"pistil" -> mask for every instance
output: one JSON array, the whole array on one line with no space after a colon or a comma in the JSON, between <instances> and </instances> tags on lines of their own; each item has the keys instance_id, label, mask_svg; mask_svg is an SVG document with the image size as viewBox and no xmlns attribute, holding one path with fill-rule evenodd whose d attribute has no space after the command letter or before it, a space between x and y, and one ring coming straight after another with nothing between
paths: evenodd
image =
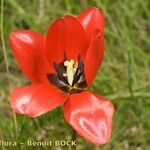
<instances>
[{"instance_id":1,"label":"pistil","mask_svg":"<svg viewBox=\"0 0 150 150\"><path fill-rule=\"evenodd\" d=\"M64 63L64 65L66 68L67 78L69 85L71 85L72 86L74 78L74 76L78 66L74 61L74 60L71 59L70 61L66 60Z\"/></svg>"}]
</instances>

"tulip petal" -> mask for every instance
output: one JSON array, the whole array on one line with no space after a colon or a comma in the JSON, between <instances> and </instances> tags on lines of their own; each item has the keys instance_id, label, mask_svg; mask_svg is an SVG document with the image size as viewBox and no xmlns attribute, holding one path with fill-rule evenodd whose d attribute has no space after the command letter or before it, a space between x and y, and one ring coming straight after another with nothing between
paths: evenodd
<instances>
[{"instance_id":1,"label":"tulip petal","mask_svg":"<svg viewBox=\"0 0 150 150\"><path fill-rule=\"evenodd\" d=\"M64 109L64 115L66 120L82 137L91 142L95 144L99 145L107 143L110 139L112 128L112 117L114 112L114 108L112 103L101 96L97 95L95 95L87 91L84 91L84 92L76 94L71 95L69 99L65 102Z\"/></svg>"},{"instance_id":2,"label":"tulip petal","mask_svg":"<svg viewBox=\"0 0 150 150\"><path fill-rule=\"evenodd\" d=\"M46 56L45 58L43 52L44 54L45 37L44 37L39 33L28 30L19 30L12 33L11 32L10 39L10 43L14 54L17 60L20 67L26 76L32 81L38 83L38 82L42 82L46 83L48 82L47 77L47 73L45 72L49 72L50 68L49 68L50 66L48 62L46 60Z\"/></svg>"},{"instance_id":3,"label":"tulip petal","mask_svg":"<svg viewBox=\"0 0 150 150\"><path fill-rule=\"evenodd\" d=\"M34 85L23 87L18 88L13 91L10 98L10 101L12 109L17 113L22 114L24 114L29 117L36 117L46 113L47 112L52 110L57 107L61 105L67 100L68 96L57 88L56 88L51 85L50 85L36 84L38 85Z\"/></svg>"},{"instance_id":4,"label":"tulip petal","mask_svg":"<svg viewBox=\"0 0 150 150\"><path fill-rule=\"evenodd\" d=\"M105 23L104 16L102 12L102 11L97 8L93 7L90 7L84 11L77 17L80 21L82 25L83 26L86 33L88 37L88 39L91 39L91 37L93 33L94 30L98 28L101 32L102 34L104 29Z\"/></svg>"},{"instance_id":5,"label":"tulip petal","mask_svg":"<svg viewBox=\"0 0 150 150\"><path fill-rule=\"evenodd\" d=\"M48 60L52 66L53 61L59 63L63 61L65 57L65 52L67 56L67 59L72 59L77 60L78 56L78 55L82 55L82 53L86 50L85 47L87 43L86 35L82 26L80 22L75 18L71 16L66 16L62 19L58 19L60 20L55 21L49 29L46 40L46 53Z\"/></svg>"},{"instance_id":6,"label":"tulip petal","mask_svg":"<svg viewBox=\"0 0 150 150\"><path fill-rule=\"evenodd\" d=\"M98 29L94 31L93 34L92 38L91 43L87 51L85 58L85 76L88 86L90 85L95 77L98 70L101 64L103 59L104 47L104 40L103 33L102 35Z\"/></svg>"}]
</instances>

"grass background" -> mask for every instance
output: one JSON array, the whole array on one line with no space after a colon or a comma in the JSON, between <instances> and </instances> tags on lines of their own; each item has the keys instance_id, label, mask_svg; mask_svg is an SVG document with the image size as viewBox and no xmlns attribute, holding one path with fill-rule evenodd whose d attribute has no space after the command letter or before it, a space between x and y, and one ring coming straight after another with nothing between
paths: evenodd
<instances>
[{"instance_id":1,"label":"grass background","mask_svg":"<svg viewBox=\"0 0 150 150\"><path fill-rule=\"evenodd\" d=\"M13 116L9 104L9 89L18 86L21 86L29 83L18 67L10 49L8 41L8 37L11 32L16 29L30 29L44 33L46 32L50 24L57 18L69 14L76 15L91 5L94 6L99 7L104 11L106 19L105 38L105 54L104 61L94 82L90 89L108 98L114 103L116 110L113 121L113 130L111 142L103 146L97 147L85 141L79 136L77 137L78 143L77 150L146 150L150 150L150 48L150 38L148 35L150 31L150 1L146 0L136 0L132 1L128 0L57 0L4 0L4 9L3 14L4 18L3 31L3 35L1 29L1 42L4 40L6 47L7 60L9 67L9 73L6 72L6 63L4 59L4 54L2 46L0 44L0 139L7 140L14 140L14 133ZM20 140L25 141L29 139L40 140L66 140L71 138L71 130L68 124L64 120L61 107L54 111L35 119L25 118L25 125ZM38 150L51 149L46 147L30 147L22 146L21 149ZM21 128L22 116L17 115L18 125L19 131ZM69 149L69 147L53 147L52 150L61 149ZM0 149L8 149L13 150L18 148L2 147ZM9 80L11 87L9 88Z\"/></svg>"}]
</instances>

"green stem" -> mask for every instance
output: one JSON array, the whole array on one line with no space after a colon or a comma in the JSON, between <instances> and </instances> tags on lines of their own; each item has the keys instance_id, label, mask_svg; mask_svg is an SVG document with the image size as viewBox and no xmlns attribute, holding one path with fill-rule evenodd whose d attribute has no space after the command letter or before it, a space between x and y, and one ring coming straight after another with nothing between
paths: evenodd
<instances>
[{"instance_id":1,"label":"green stem","mask_svg":"<svg viewBox=\"0 0 150 150\"><path fill-rule=\"evenodd\" d=\"M0 23L1 31L1 37L2 47L4 58L6 70L7 75L9 78L10 71L9 70L9 66L7 54L6 49L4 37L4 30L3 25L4 27L3 23L4 25L3 21L4 23L3 19L4 15L3 11L4 13L4 0L1 0L1 19ZM17 118L15 112L11 112L13 113L13 120L15 132L16 138L17 138L18 131ZM9 91L10 92L11 91L11 87L10 80L8 77Z\"/></svg>"},{"instance_id":2,"label":"green stem","mask_svg":"<svg viewBox=\"0 0 150 150\"><path fill-rule=\"evenodd\" d=\"M21 128L19 133L17 137L18 150L19 149L20 150L21 146L20 148L20 138L22 134L24 127L25 120L25 116L23 116L21 123Z\"/></svg>"},{"instance_id":3,"label":"green stem","mask_svg":"<svg viewBox=\"0 0 150 150\"><path fill-rule=\"evenodd\" d=\"M15 135L16 140L18 136L18 125L16 113L12 110L13 118L14 127Z\"/></svg>"},{"instance_id":4,"label":"green stem","mask_svg":"<svg viewBox=\"0 0 150 150\"><path fill-rule=\"evenodd\" d=\"M76 141L77 133L73 128L72 130L72 134L71 141ZM76 150L76 145L72 145L71 150Z\"/></svg>"}]
</instances>

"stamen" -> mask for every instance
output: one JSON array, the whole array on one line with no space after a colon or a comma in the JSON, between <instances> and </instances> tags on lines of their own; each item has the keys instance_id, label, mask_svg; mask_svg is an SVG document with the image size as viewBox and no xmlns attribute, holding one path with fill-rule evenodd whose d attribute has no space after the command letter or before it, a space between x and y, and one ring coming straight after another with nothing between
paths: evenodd
<instances>
[{"instance_id":1,"label":"stamen","mask_svg":"<svg viewBox=\"0 0 150 150\"><path fill-rule=\"evenodd\" d=\"M71 59L69 62L68 60L64 62L64 66L66 66L66 70L68 82L72 87L72 85L74 79L74 75L76 71L78 66L77 65L74 61L74 60Z\"/></svg>"}]
</instances>

